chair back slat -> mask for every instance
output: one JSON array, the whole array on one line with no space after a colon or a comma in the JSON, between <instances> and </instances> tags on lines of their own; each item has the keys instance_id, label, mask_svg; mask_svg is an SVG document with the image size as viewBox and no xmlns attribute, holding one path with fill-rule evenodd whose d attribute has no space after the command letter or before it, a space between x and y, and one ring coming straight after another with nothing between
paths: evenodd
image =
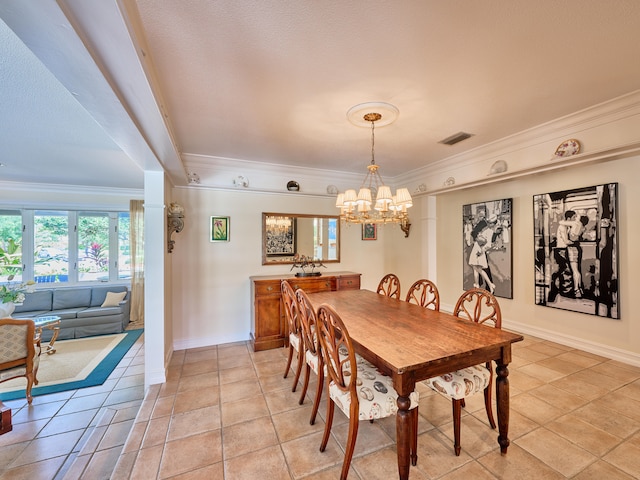
<instances>
[{"instance_id":1,"label":"chair back slat","mask_svg":"<svg viewBox=\"0 0 640 480\"><path fill-rule=\"evenodd\" d=\"M383 295L393 298L400 299L400 293L401 291L399 278L393 274L386 274L381 280L378 285L377 289L377 293Z\"/></svg>"},{"instance_id":2,"label":"chair back slat","mask_svg":"<svg viewBox=\"0 0 640 480\"><path fill-rule=\"evenodd\" d=\"M423 307L432 309L439 312L440 304L440 299L439 292L434 282L427 279L420 279L411 286L407 294L406 299L407 302L416 304Z\"/></svg>"},{"instance_id":3,"label":"chair back slat","mask_svg":"<svg viewBox=\"0 0 640 480\"><path fill-rule=\"evenodd\" d=\"M454 309L453 314L459 317L468 319L477 323L484 324L492 324L496 328L501 328L501 312L499 304L495 296L485 289L473 288L464 292L459 298Z\"/></svg>"}]
</instances>

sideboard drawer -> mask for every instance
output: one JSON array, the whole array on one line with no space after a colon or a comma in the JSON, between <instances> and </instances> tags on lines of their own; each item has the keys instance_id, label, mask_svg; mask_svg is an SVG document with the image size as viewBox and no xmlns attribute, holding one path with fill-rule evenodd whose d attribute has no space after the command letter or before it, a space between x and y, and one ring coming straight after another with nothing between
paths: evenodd
<instances>
[{"instance_id":1,"label":"sideboard drawer","mask_svg":"<svg viewBox=\"0 0 640 480\"><path fill-rule=\"evenodd\" d=\"M351 290L355 289L356 290L360 289L360 274L356 275L341 276L337 278L337 283L336 290Z\"/></svg>"}]
</instances>

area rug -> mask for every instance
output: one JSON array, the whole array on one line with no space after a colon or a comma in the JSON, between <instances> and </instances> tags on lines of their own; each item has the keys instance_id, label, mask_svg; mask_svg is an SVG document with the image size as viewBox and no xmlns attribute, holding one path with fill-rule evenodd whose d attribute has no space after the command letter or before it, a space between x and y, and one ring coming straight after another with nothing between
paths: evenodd
<instances>
[{"instance_id":1,"label":"area rug","mask_svg":"<svg viewBox=\"0 0 640 480\"><path fill-rule=\"evenodd\" d=\"M130 330L120 334L105 335L76 339L59 341L55 343L56 353L51 355L45 353L47 341L43 343L38 374L39 385L32 388L32 395L35 396L100 385L105 381L143 332L142 328L139 330ZM24 377L0 383L0 400L5 401L26 398L26 381Z\"/></svg>"}]
</instances>

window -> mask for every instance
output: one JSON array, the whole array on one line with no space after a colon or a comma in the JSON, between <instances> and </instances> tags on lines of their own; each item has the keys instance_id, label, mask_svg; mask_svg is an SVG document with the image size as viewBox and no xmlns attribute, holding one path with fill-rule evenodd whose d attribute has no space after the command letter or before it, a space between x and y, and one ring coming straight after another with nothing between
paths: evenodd
<instances>
[{"instance_id":1,"label":"window","mask_svg":"<svg viewBox=\"0 0 640 480\"><path fill-rule=\"evenodd\" d=\"M47 283L76 284L82 282L113 282L130 278L129 235L129 212L109 212L99 211L85 212L46 210L0 210L0 282L33 280L40 284Z\"/></svg>"},{"instance_id":2,"label":"window","mask_svg":"<svg viewBox=\"0 0 640 480\"><path fill-rule=\"evenodd\" d=\"M11 281L21 281L23 269L22 258L22 217L20 211L4 211L0 210L0 283Z\"/></svg>"},{"instance_id":3,"label":"window","mask_svg":"<svg viewBox=\"0 0 640 480\"><path fill-rule=\"evenodd\" d=\"M34 217L34 280L38 283L61 282L68 282L69 276L69 223L68 212L60 211L36 211Z\"/></svg>"}]
</instances>

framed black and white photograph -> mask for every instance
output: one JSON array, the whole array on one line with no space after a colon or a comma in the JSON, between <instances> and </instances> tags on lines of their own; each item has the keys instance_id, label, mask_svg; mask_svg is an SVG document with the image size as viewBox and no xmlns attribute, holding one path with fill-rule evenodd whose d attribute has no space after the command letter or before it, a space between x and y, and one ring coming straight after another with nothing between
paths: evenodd
<instances>
[{"instance_id":1,"label":"framed black and white photograph","mask_svg":"<svg viewBox=\"0 0 640 480\"><path fill-rule=\"evenodd\" d=\"M266 215L264 222L265 233L264 231L266 254L267 257L286 257L293 256L296 252L296 218L288 216L284 216Z\"/></svg>"},{"instance_id":2,"label":"framed black and white photograph","mask_svg":"<svg viewBox=\"0 0 640 480\"><path fill-rule=\"evenodd\" d=\"M513 298L512 275L512 198L463 205L463 289L482 288L489 291L498 297Z\"/></svg>"},{"instance_id":3,"label":"framed black and white photograph","mask_svg":"<svg viewBox=\"0 0 640 480\"><path fill-rule=\"evenodd\" d=\"M533 196L534 216L535 281L535 304L610 318L619 319L618 278L617 213L618 183L605 184Z\"/></svg>"}]
</instances>

